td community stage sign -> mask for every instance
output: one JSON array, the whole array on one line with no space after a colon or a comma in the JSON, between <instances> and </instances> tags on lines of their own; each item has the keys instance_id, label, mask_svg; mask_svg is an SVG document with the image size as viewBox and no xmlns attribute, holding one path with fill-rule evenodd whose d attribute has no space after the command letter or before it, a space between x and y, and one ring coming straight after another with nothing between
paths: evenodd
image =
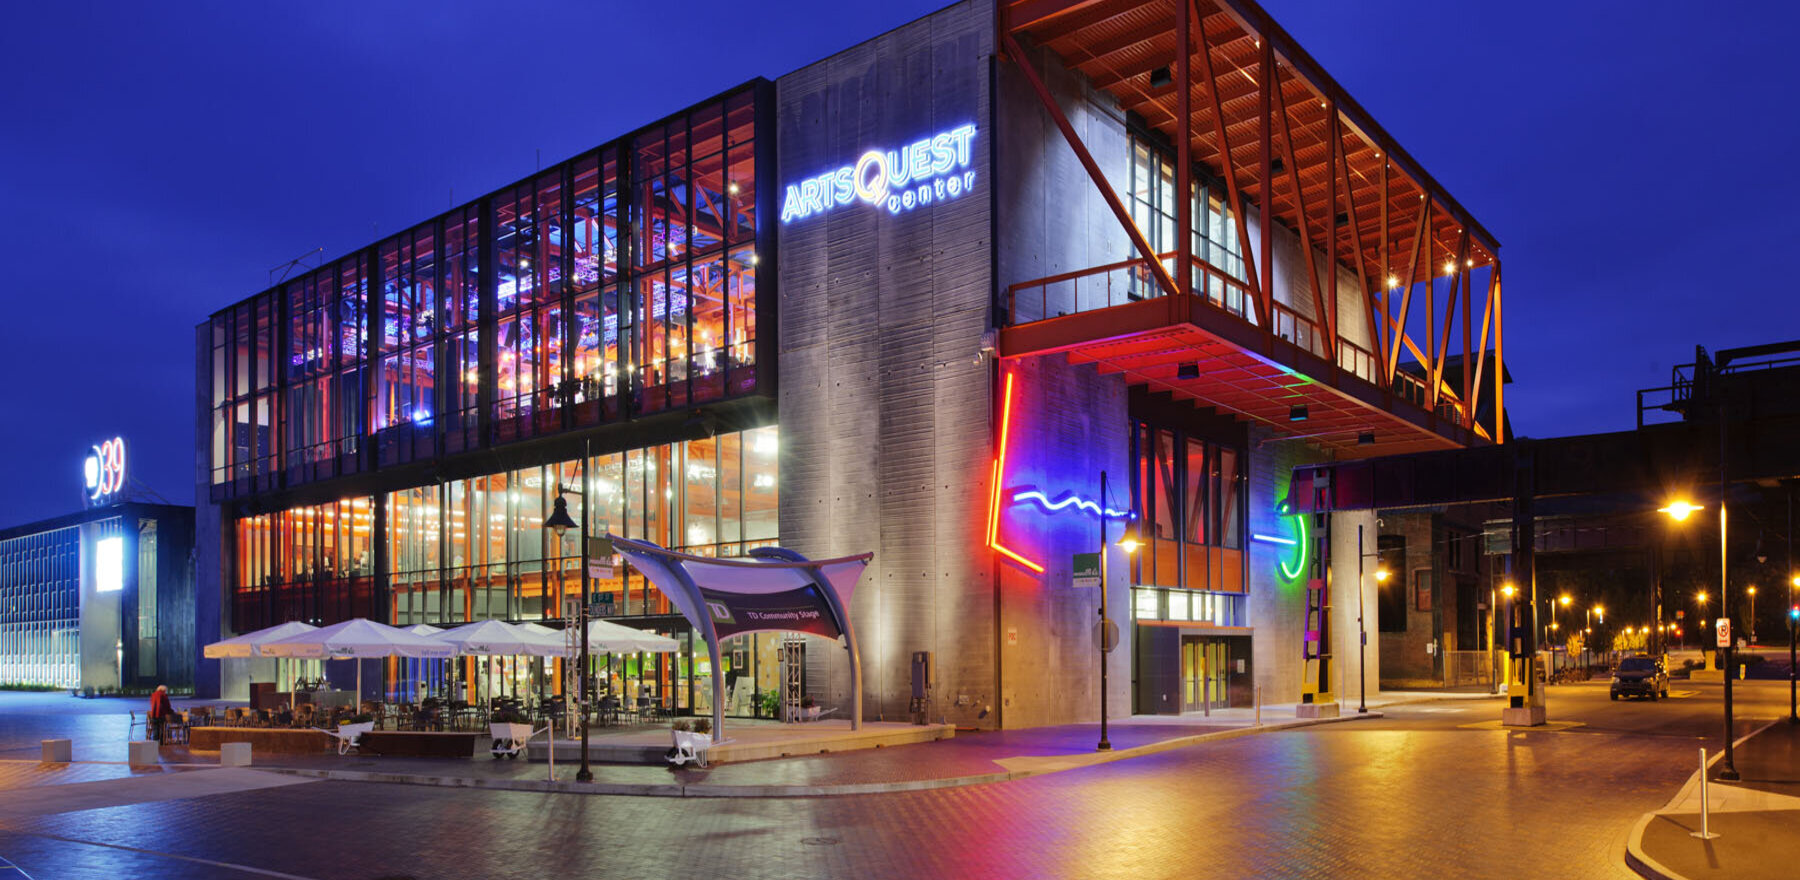
<instances>
[{"instance_id":1,"label":"td community stage sign","mask_svg":"<svg viewBox=\"0 0 1800 880\"><path fill-rule=\"evenodd\" d=\"M938 202L954 199L973 190L975 181L972 147L977 131L975 124L966 124L918 140L894 150L872 149L864 153L855 163L786 185L780 218L784 224L805 219L859 203L869 205L896 215Z\"/></svg>"}]
</instances>

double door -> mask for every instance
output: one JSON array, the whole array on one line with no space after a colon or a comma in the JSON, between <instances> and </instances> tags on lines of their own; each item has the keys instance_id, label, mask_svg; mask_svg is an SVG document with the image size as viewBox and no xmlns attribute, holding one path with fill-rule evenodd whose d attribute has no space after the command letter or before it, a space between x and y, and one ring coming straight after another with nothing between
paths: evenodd
<instances>
[{"instance_id":1,"label":"double door","mask_svg":"<svg viewBox=\"0 0 1800 880\"><path fill-rule=\"evenodd\" d=\"M1226 708L1230 705L1229 674L1230 652L1226 640L1195 637L1187 637L1181 641L1181 711L1201 711L1211 708Z\"/></svg>"}]
</instances>

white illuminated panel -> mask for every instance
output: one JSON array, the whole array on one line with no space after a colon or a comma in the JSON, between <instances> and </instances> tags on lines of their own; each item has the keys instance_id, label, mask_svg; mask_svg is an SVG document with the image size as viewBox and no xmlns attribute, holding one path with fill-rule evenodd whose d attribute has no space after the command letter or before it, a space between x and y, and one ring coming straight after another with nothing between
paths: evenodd
<instances>
[{"instance_id":1,"label":"white illuminated panel","mask_svg":"<svg viewBox=\"0 0 1800 880\"><path fill-rule=\"evenodd\" d=\"M121 591L123 584L123 538L115 536L101 539L95 544L96 576L96 592L112 592Z\"/></svg>"},{"instance_id":2,"label":"white illuminated panel","mask_svg":"<svg viewBox=\"0 0 1800 880\"><path fill-rule=\"evenodd\" d=\"M920 139L897 150L868 150L855 163L785 186L781 215L782 223L806 218L859 202L882 208L894 214L963 195L974 188L972 143L978 129L971 123Z\"/></svg>"}]
</instances>

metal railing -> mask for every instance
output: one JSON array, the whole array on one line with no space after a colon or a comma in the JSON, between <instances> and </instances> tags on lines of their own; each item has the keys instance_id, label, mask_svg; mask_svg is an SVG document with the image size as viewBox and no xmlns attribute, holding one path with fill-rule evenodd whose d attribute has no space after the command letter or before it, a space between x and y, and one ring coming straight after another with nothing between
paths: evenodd
<instances>
[{"instance_id":1,"label":"metal railing","mask_svg":"<svg viewBox=\"0 0 1800 880\"><path fill-rule=\"evenodd\" d=\"M1139 257L1012 284L1008 288L1008 324L1012 326L1114 307L1164 295L1147 260ZM1377 386L1381 384L1379 363L1375 351L1339 337L1334 358L1318 322L1279 302L1271 302L1269 333L1318 357L1331 359L1339 368ZM1193 262L1195 296L1255 327L1258 323L1247 284L1197 257ZM1423 408L1430 406L1429 390L1424 379L1396 370L1390 387L1395 394ZM1466 405L1452 397L1439 397L1437 416L1461 423ZM1159 261L1173 274L1175 252L1158 254Z\"/></svg>"}]
</instances>

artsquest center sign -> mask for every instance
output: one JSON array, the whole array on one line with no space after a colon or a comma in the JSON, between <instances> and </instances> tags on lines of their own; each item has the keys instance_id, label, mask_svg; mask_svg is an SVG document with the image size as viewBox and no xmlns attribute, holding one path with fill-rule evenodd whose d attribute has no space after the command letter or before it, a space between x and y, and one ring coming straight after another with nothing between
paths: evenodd
<instances>
[{"instance_id":1,"label":"artsquest center sign","mask_svg":"<svg viewBox=\"0 0 1800 880\"><path fill-rule=\"evenodd\" d=\"M804 219L857 203L868 204L898 214L925 205L955 198L974 189L975 173L971 168L976 125L965 124L914 142L896 150L871 149L863 154L855 163L785 186L781 215L783 224Z\"/></svg>"}]
</instances>

